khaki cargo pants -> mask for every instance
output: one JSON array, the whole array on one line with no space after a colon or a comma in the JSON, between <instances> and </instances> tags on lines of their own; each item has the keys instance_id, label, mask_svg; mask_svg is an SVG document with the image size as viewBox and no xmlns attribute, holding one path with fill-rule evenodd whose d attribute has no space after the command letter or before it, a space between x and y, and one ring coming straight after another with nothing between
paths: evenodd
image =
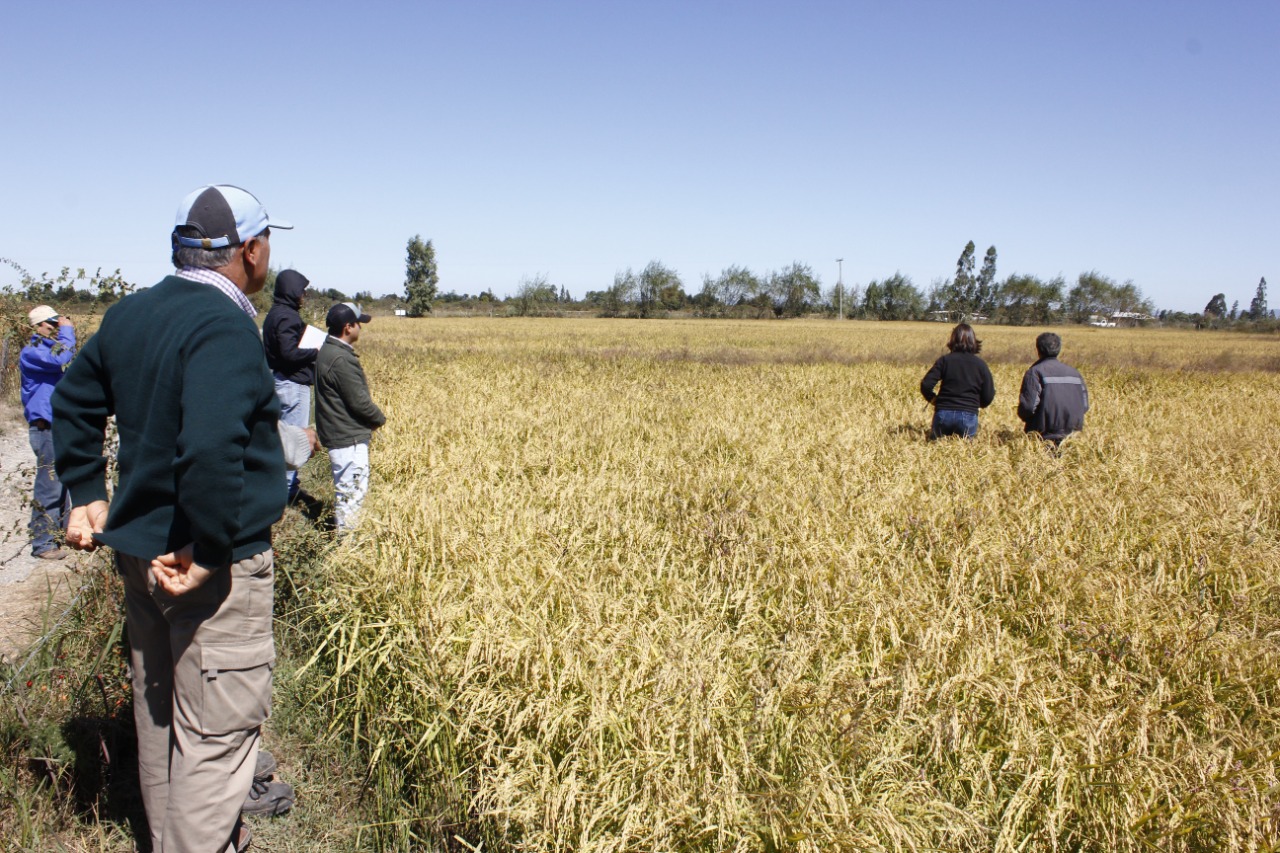
<instances>
[{"instance_id":1,"label":"khaki cargo pants","mask_svg":"<svg viewBox=\"0 0 1280 853\"><path fill-rule=\"evenodd\" d=\"M222 853L227 850L243 804L251 788L258 750L260 727L269 714L275 653L272 632L273 591L273 556L270 550L223 568L199 588L175 598L156 586L149 560L118 553L118 567L125 583L128 635L130 640L140 785L154 853Z\"/></svg>"}]
</instances>

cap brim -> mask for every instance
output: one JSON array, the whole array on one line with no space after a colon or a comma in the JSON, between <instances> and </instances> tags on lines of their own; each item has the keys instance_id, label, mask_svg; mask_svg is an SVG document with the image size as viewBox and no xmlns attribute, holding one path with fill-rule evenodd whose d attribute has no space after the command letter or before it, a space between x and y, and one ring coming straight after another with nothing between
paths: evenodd
<instances>
[{"instance_id":1,"label":"cap brim","mask_svg":"<svg viewBox=\"0 0 1280 853\"><path fill-rule=\"evenodd\" d=\"M206 250L210 250L224 248L233 245L230 239L225 236L214 238L188 237L177 234L176 231L171 235L172 240L178 245L190 248L202 248Z\"/></svg>"},{"instance_id":2,"label":"cap brim","mask_svg":"<svg viewBox=\"0 0 1280 853\"><path fill-rule=\"evenodd\" d=\"M266 227L274 229L291 230L294 228L293 224L287 221L281 220L269 219Z\"/></svg>"},{"instance_id":3,"label":"cap brim","mask_svg":"<svg viewBox=\"0 0 1280 853\"><path fill-rule=\"evenodd\" d=\"M364 314L360 314L358 320L362 324L370 322L372 318L370 315Z\"/></svg>"}]
</instances>

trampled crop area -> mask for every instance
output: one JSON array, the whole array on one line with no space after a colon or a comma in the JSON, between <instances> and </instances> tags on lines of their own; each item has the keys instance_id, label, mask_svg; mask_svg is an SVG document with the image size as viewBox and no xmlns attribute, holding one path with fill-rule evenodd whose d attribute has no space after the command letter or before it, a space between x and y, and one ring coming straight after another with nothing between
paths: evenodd
<instances>
[{"instance_id":1,"label":"trampled crop area","mask_svg":"<svg viewBox=\"0 0 1280 853\"><path fill-rule=\"evenodd\" d=\"M1280 449L1271 424L1280 408L1280 342L1263 336L1063 327L1064 359L1084 372L1093 402L1086 429L1055 454L1023 433L1012 408L1038 329L978 328L998 389L975 442L923 440L929 414L916 388L950 331L944 324L576 320L375 320L359 344L367 374L390 423L373 444L374 479L363 528L332 556L312 619L319 671L331 674L323 711L368 750L385 847L547 851L1112 850L1264 850L1279 842L1280 512Z\"/></svg>"}]
</instances>

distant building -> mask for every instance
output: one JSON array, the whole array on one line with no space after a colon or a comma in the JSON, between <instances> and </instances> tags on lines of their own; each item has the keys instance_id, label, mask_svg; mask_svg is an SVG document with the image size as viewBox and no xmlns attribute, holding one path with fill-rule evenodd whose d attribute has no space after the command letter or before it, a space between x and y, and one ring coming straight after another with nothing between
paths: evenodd
<instances>
[{"instance_id":1,"label":"distant building","mask_svg":"<svg viewBox=\"0 0 1280 853\"><path fill-rule=\"evenodd\" d=\"M1118 326L1135 327L1147 322L1153 321L1155 318L1148 314L1137 312L1114 312L1110 318L1112 326Z\"/></svg>"},{"instance_id":2,"label":"distant building","mask_svg":"<svg viewBox=\"0 0 1280 853\"><path fill-rule=\"evenodd\" d=\"M1135 327L1147 322L1153 321L1155 318L1148 314L1137 312L1115 312L1109 315L1103 315L1095 314L1090 316L1089 325L1104 328L1127 327Z\"/></svg>"},{"instance_id":3,"label":"distant building","mask_svg":"<svg viewBox=\"0 0 1280 853\"><path fill-rule=\"evenodd\" d=\"M938 322L955 322L984 323L988 321L988 316L980 314L965 314L959 311L936 310L928 312L927 316L931 321Z\"/></svg>"}]
</instances>

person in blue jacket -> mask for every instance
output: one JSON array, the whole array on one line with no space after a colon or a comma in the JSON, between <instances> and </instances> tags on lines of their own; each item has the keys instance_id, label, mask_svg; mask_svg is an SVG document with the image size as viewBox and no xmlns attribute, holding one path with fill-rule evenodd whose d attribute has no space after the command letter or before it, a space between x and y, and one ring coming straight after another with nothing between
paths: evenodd
<instances>
[{"instance_id":1,"label":"person in blue jacket","mask_svg":"<svg viewBox=\"0 0 1280 853\"><path fill-rule=\"evenodd\" d=\"M69 495L59 480L54 469L54 452L51 428L52 416L51 397L67 366L75 355L76 337L72 321L45 304L32 309L28 315L33 331L29 344L22 349L20 356L21 398L29 428L30 444L37 460L30 524L32 536L32 555L51 560L62 559L67 553L58 544L56 536L63 526Z\"/></svg>"}]
</instances>

